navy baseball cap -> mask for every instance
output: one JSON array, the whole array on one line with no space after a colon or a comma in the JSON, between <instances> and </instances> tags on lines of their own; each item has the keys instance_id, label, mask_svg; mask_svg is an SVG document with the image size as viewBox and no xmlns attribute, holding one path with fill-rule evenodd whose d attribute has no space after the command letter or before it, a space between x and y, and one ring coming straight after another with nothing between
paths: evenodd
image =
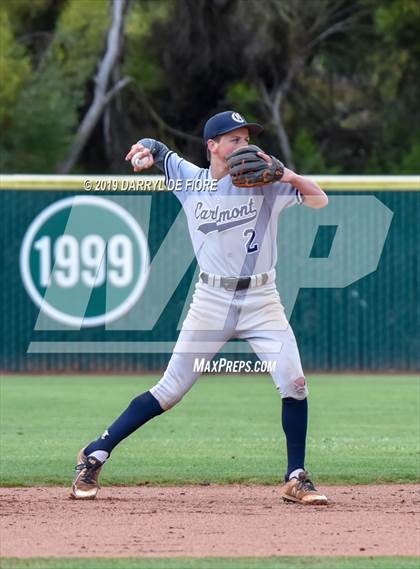
<instances>
[{"instance_id":1,"label":"navy baseball cap","mask_svg":"<svg viewBox=\"0 0 420 569\"><path fill-rule=\"evenodd\" d=\"M204 128L203 137L205 144L210 139L214 139L216 136L221 135L242 127L248 128L250 135L257 135L263 131L263 127L256 123L248 123L239 113L229 110L214 115L208 119Z\"/></svg>"}]
</instances>

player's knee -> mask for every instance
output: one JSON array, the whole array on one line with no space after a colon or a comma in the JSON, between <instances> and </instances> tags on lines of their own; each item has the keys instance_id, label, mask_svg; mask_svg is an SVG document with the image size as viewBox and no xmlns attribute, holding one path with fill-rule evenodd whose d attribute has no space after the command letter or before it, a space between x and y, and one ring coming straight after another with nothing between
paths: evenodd
<instances>
[{"instance_id":1,"label":"player's knee","mask_svg":"<svg viewBox=\"0 0 420 569\"><path fill-rule=\"evenodd\" d=\"M290 397L294 399L301 400L305 399L309 394L307 386L306 379L302 376L290 382L282 392L282 398Z\"/></svg>"},{"instance_id":2,"label":"player's knee","mask_svg":"<svg viewBox=\"0 0 420 569\"><path fill-rule=\"evenodd\" d=\"M294 381L294 385L297 391L301 391L305 389L306 387L306 381L304 377L299 377Z\"/></svg>"}]
</instances>

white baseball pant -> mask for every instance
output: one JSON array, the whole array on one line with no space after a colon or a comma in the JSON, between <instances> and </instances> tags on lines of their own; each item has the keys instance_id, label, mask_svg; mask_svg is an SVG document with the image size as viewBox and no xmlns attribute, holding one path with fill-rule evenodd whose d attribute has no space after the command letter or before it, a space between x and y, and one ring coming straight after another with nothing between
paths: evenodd
<instances>
[{"instance_id":1,"label":"white baseball pant","mask_svg":"<svg viewBox=\"0 0 420 569\"><path fill-rule=\"evenodd\" d=\"M171 408L185 395L198 379L200 373L194 370L194 360L204 358L210 362L229 339L235 338L246 340L260 360L275 362L275 370L271 374L276 387L280 391L282 398L291 397L299 400L307 398L308 392L295 337L287 318L272 276L265 285L234 292L200 282L196 284L192 302L167 368L162 378L150 391L164 410Z\"/></svg>"}]
</instances>

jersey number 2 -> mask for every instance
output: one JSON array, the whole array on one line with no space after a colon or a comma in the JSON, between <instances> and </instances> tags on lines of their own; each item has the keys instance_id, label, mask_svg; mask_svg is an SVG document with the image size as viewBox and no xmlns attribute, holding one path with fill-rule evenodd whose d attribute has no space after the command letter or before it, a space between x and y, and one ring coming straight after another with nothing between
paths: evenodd
<instances>
[{"instance_id":1,"label":"jersey number 2","mask_svg":"<svg viewBox=\"0 0 420 569\"><path fill-rule=\"evenodd\" d=\"M255 236L256 234L254 229L249 228L244 231L243 236L245 237L249 236L249 237L246 243L246 249L247 253L254 253L258 251L259 247L257 243L254 243Z\"/></svg>"}]
</instances>

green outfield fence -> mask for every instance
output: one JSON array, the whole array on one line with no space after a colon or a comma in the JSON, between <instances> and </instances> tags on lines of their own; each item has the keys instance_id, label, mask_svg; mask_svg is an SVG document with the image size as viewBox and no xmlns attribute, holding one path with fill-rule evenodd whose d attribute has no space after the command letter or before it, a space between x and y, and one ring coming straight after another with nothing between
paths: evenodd
<instances>
[{"instance_id":1,"label":"green outfield fence","mask_svg":"<svg viewBox=\"0 0 420 569\"><path fill-rule=\"evenodd\" d=\"M414 371L419 369L420 342L419 337L420 312L419 301L420 176L348 176L313 176L330 196L374 197L393 214L376 269L346 286L304 286L300 288L291 315L291 322L298 340L305 370L327 371ZM185 250L191 246L186 242L171 241L164 274L171 275L179 271L181 262L185 269L174 292L151 330L136 330L134 325L108 327L101 325L81 329L57 323L43 325L39 310L23 285L19 261L24 236L34 219L49 206L65 198L88 195L83 186L86 176L39 176L3 175L0 179L0 193L2 217L2 322L1 367L3 372L138 372L161 369L167 363L192 280L197 273L194 258L185 265ZM110 180L136 180L140 178L89 177L103 182L100 191L91 190L89 194L112 200L122 195L134 209L148 196L150 209L145 231L152 261L158 253L160 247L180 210L179 201L169 192L136 192L110 187ZM371 232L375 229L376 217L366 224L366 239L360 232L349 240L346 252L346 264L358 263L364 247L369 251ZM328 258L338 224L330 222L314 236L310 257ZM277 284L282 296L282 276L299 270L288 257L288 244L283 242L277 267ZM342 200L337 204L338 212L343 202L343 220L353 202ZM164 277L154 284L158 293L166 281ZM148 341L160 349L145 349ZM146 215L144 208L139 207L140 217ZM143 176L142 181L159 179ZM291 251L294 239L289 234ZM243 357L232 353L229 357ZM110 284L105 280L104 289Z\"/></svg>"}]
</instances>

